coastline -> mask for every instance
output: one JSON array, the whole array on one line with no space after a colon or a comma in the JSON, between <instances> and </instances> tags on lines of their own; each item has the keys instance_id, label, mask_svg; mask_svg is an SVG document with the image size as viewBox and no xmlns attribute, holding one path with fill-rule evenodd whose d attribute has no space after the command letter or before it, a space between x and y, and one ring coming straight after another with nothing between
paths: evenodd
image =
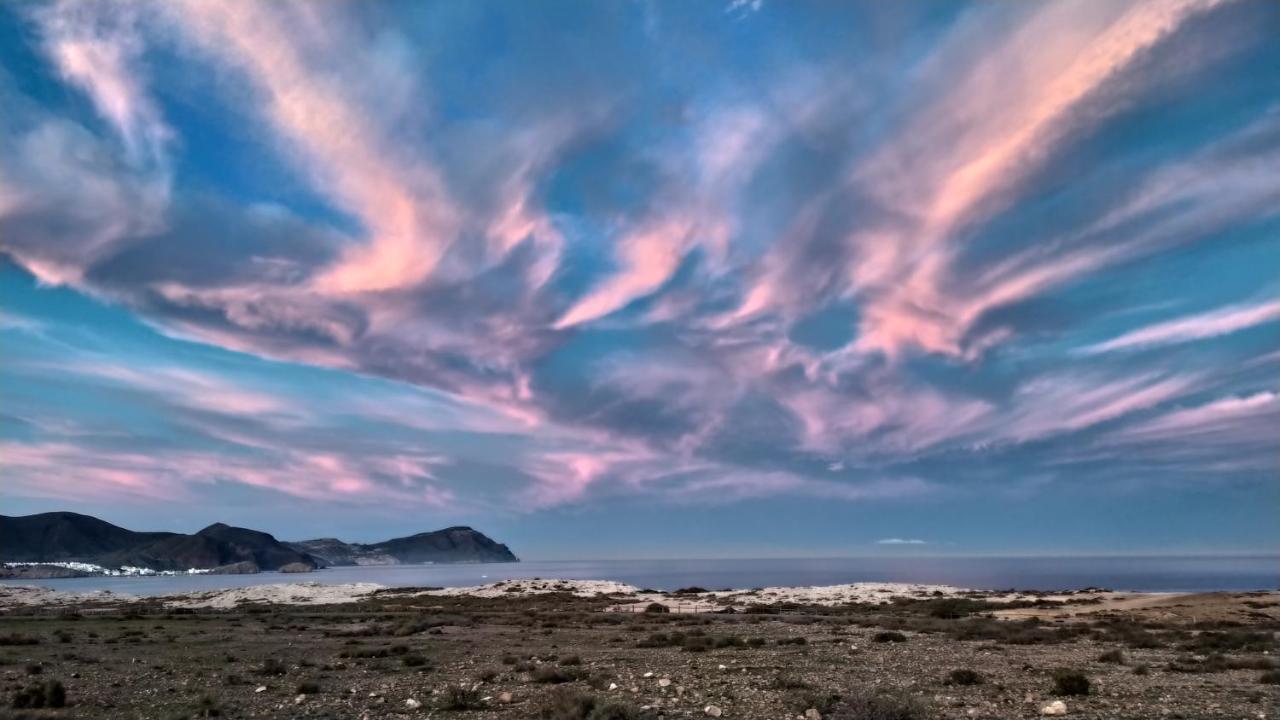
<instances>
[{"instance_id":1,"label":"coastline","mask_svg":"<svg viewBox=\"0 0 1280 720\"><path fill-rule=\"evenodd\" d=\"M897 602L960 599L1002 604L1031 603L1072 606L1077 613L1110 609L1117 601L1131 604L1152 603L1191 594L1170 592L1123 592L1094 588L1053 591L999 591L908 583L849 583L836 585L707 590L700 588L671 591L645 589L613 580L537 579L505 580L482 585L441 588L393 587L376 583L327 583L316 581L270 583L154 596L145 596L102 590L83 592L64 591L38 584L0 584L0 612L15 607L63 607L88 604L115 605L158 602L165 607L229 609L245 603L276 605L339 605L360 602L379 592L385 596L496 599L517 599L558 594L578 598L608 599L611 603L605 611L628 612L656 603L678 613L741 612L752 606L789 605L825 606L858 605L884 605Z\"/></svg>"}]
</instances>

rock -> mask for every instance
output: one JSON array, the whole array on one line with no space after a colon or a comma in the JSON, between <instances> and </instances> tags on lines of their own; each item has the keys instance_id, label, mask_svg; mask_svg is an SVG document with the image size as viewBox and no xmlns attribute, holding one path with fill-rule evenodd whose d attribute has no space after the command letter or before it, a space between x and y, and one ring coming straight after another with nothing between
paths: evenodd
<instances>
[{"instance_id":1,"label":"rock","mask_svg":"<svg viewBox=\"0 0 1280 720\"><path fill-rule=\"evenodd\" d=\"M256 693L261 693L266 691L268 687L264 686L259 686L253 691Z\"/></svg>"},{"instance_id":2,"label":"rock","mask_svg":"<svg viewBox=\"0 0 1280 720\"><path fill-rule=\"evenodd\" d=\"M672 681L667 678L663 678L658 680L658 686L664 688L670 686Z\"/></svg>"},{"instance_id":3,"label":"rock","mask_svg":"<svg viewBox=\"0 0 1280 720\"><path fill-rule=\"evenodd\" d=\"M618 685L615 683L610 683L608 690L612 691L618 689Z\"/></svg>"},{"instance_id":4,"label":"rock","mask_svg":"<svg viewBox=\"0 0 1280 720\"><path fill-rule=\"evenodd\" d=\"M257 563L251 560L247 560L218 566L210 570L208 574L224 575L231 574L255 574L261 571Z\"/></svg>"},{"instance_id":5,"label":"rock","mask_svg":"<svg viewBox=\"0 0 1280 720\"><path fill-rule=\"evenodd\" d=\"M307 696L304 694L298 694L294 699L294 705L298 705L302 703L306 700Z\"/></svg>"},{"instance_id":6,"label":"rock","mask_svg":"<svg viewBox=\"0 0 1280 720\"><path fill-rule=\"evenodd\" d=\"M815 708L810 708L805 711L804 716L806 720L821 720L822 716L819 710Z\"/></svg>"},{"instance_id":7,"label":"rock","mask_svg":"<svg viewBox=\"0 0 1280 720\"><path fill-rule=\"evenodd\" d=\"M650 678L653 677L654 673L650 671L651 672L646 672L642 677L646 678Z\"/></svg>"},{"instance_id":8,"label":"rock","mask_svg":"<svg viewBox=\"0 0 1280 720\"><path fill-rule=\"evenodd\" d=\"M414 698L409 698L404 703L406 708L410 710L416 710L422 706L421 702Z\"/></svg>"},{"instance_id":9,"label":"rock","mask_svg":"<svg viewBox=\"0 0 1280 720\"><path fill-rule=\"evenodd\" d=\"M1060 700L1056 700L1040 708L1040 714L1044 716L1064 716L1068 714L1067 707L1064 702Z\"/></svg>"},{"instance_id":10,"label":"rock","mask_svg":"<svg viewBox=\"0 0 1280 720\"><path fill-rule=\"evenodd\" d=\"M707 716L714 717L720 717L723 715L723 711L720 707L713 705L709 705L705 707L704 712Z\"/></svg>"},{"instance_id":11,"label":"rock","mask_svg":"<svg viewBox=\"0 0 1280 720\"><path fill-rule=\"evenodd\" d=\"M513 700L513 694L509 691L503 691L498 696L498 700L500 703L507 704L511 703Z\"/></svg>"}]
</instances>

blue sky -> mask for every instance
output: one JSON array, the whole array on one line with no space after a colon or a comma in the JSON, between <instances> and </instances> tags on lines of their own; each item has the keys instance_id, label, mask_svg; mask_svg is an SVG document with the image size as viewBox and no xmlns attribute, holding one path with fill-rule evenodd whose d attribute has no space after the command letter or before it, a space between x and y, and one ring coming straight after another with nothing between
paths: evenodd
<instances>
[{"instance_id":1,"label":"blue sky","mask_svg":"<svg viewBox=\"0 0 1280 720\"><path fill-rule=\"evenodd\" d=\"M77 509L138 529L193 530L218 519L290 537L334 536L367 541L459 523L475 524L530 558L1275 551L1280 537L1280 395L1280 50L1280 6L1270 2L786 3L750 2L35 3L0 6L0 486L5 514Z\"/></svg>"}]
</instances>

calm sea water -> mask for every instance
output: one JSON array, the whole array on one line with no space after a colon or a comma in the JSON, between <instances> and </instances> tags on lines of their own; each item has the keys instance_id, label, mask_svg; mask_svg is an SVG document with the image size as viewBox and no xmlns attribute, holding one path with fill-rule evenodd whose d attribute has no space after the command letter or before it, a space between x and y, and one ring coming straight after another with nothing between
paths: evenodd
<instances>
[{"instance_id":1,"label":"calm sea water","mask_svg":"<svg viewBox=\"0 0 1280 720\"><path fill-rule=\"evenodd\" d=\"M1195 557L1040 557L1036 558L936 557L789 559L543 561L474 565L416 565L331 568L304 575L272 573L233 576L101 577L30 581L5 581L14 584L34 584L67 591L107 590L138 595L156 595L286 582L317 581L327 583L373 582L389 586L468 586L518 578L610 579L646 588L669 590L696 585L711 589L842 584L856 582L913 582L988 589L1076 589L1090 586L1139 591L1274 590L1280 588L1280 557L1241 556Z\"/></svg>"}]
</instances>

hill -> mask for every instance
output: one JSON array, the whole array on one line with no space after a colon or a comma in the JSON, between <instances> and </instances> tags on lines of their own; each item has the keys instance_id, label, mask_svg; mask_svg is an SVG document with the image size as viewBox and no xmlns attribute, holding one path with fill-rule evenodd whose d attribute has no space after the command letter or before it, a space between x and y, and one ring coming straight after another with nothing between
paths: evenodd
<instances>
[{"instance_id":1,"label":"hill","mask_svg":"<svg viewBox=\"0 0 1280 720\"><path fill-rule=\"evenodd\" d=\"M422 533L371 544L346 543L334 538L327 538L288 543L295 550L309 554L332 566L425 563L472 563L519 562L517 558L506 545L498 543L480 532L465 526L455 526L436 531Z\"/></svg>"}]
</instances>

